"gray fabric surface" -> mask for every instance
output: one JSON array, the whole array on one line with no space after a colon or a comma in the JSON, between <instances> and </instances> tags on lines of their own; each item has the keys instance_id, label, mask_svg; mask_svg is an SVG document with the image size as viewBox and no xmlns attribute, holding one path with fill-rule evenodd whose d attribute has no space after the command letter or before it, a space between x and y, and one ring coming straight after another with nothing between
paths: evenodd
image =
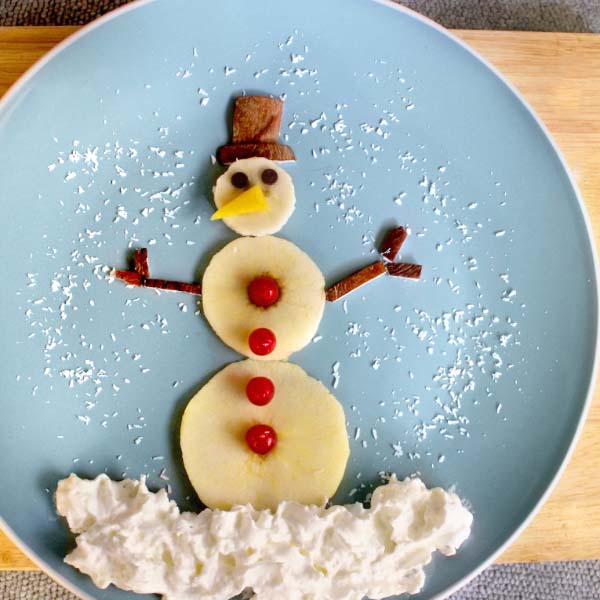
<instances>
[{"instance_id":1,"label":"gray fabric surface","mask_svg":"<svg viewBox=\"0 0 600 600\"><path fill-rule=\"evenodd\" d=\"M498 29L536 31L588 32L600 32L600 0L403 0L401 3L425 15L449 28L480 29Z\"/></svg>"},{"instance_id":2,"label":"gray fabric surface","mask_svg":"<svg viewBox=\"0 0 600 600\"><path fill-rule=\"evenodd\" d=\"M492 566L462 590L454 594L449 600L600 600L600 561L576 561L564 563L516 564L512 565ZM76 600L76 598L44 574L36 572L0 572L0 600Z\"/></svg>"},{"instance_id":3,"label":"gray fabric surface","mask_svg":"<svg viewBox=\"0 0 600 600\"><path fill-rule=\"evenodd\" d=\"M406 0L402 3L449 27L479 29L502 29L583 32L600 32L600 0ZM465 588L452 596L452 600L600 600L600 561L579 561L564 563L550 563L492 566ZM115 7L125 4L128 0L0 0L0 25L52 25L83 24ZM76 598L41 572L0 572L0 600L73 600Z\"/></svg>"},{"instance_id":4,"label":"gray fabric surface","mask_svg":"<svg viewBox=\"0 0 600 600\"><path fill-rule=\"evenodd\" d=\"M426 15L447 27L478 29L501 29L577 32L600 32L600 0L402 0L403 4ZM52 25L83 24L115 7L126 4L128 0L0 0L0 25Z\"/></svg>"},{"instance_id":5,"label":"gray fabric surface","mask_svg":"<svg viewBox=\"0 0 600 600\"><path fill-rule=\"evenodd\" d=\"M0 0L0 25L5 26L28 25L76 25L84 24L109 11L128 2L128 0Z\"/></svg>"}]
</instances>

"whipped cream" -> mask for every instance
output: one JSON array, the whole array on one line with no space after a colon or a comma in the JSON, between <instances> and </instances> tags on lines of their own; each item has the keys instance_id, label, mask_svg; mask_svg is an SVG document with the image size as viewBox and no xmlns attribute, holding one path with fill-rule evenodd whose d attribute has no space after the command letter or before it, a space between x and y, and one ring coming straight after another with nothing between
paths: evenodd
<instances>
[{"instance_id":1,"label":"whipped cream","mask_svg":"<svg viewBox=\"0 0 600 600\"><path fill-rule=\"evenodd\" d=\"M77 536L77 546L64 561L90 576L98 587L105 588L110 584L133 592L162 594L164 600L226 600L251 587L257 600L271 600L276 597L292 600L359 600L365 595L375 599L403 593L416 593L422 588L425 578L423 568L436 550L445 555L453 555L470 534L472 516L456 495L439 488L428 490L420 479L398 480L394 477L374 491L369 510L358 504L326 507L302 505L294 502L282 502L274 512L239 505L228 511L206 509L198 514L181 512L164 490L153 493L148 490L144 479L115 482L103 474L92 480L84 480L73 474L59 482L56 494L57 509Z\"/></svg>"}]
</instances>

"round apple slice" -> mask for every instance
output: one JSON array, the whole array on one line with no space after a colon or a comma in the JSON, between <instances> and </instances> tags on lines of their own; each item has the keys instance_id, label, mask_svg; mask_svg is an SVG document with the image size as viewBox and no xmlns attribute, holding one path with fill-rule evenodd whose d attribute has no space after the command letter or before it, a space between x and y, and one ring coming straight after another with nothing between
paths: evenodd
<instances>
[{"instance_id":1,"label":"round apple slice","mask_svg":"<svg viewBox=\"0 0 600 600\"><path fill-rule=\"evenodd\" d=\"M243 194L258 187L262 193L266 207L254 206L255 210L247 212L244 208L239 214L222 218L225 224L241 235L261 236L275 233L283 227L295 209L295 193L292 180L288 173L280 166L274 162L262 157L254 157L236 161L230 165L226 172L218 178L213 190L215 204L218 210L233 202Z\"/></svg>"},{"instance_id":2,"label":"round apple slice","mask_svg":"<svg viewBox=\"0 0 600 600\"><path fill-rule=\"evenodd\" d=\"M232 241L214 256L205 271L202 283L202 300L204 314L214 330L224 343L243 355L262 360L281 360L305 346L315 334L323 314L325 302L324 279L319 269L307 255L291 242L272 236L257 237L243 237ZM251 283L258 278L267 278L278 286L277 300L267 306L254 304L248 291ZM266 354L260 356L252 351L249 342L250 336L255 330L269 329L275 336L275 347Z\"/></svg>"},{"instance_id":3,"label":"round apple slice","mask_svg":"<svg viewBox=\"0 0 600 600\"><path fill-rule=\"evenodd\" d=\"M245 360L227 366L210 380L189 402L182 418L180 440L184 465L189 478L201 501L211 508L229 509L235 505L251 504L256 509L274 509L285 499L307 504L321 505L334 494L343 476L349 454L349 449L343 408L323 384L308 375L297 365L286 362L264 362ZM249 401L246 394L247 382L254 377L268 377L274 384L274 398L264 406L257 406ZM276 445L264 455L251 450L246 439L247 432L256 425L268 426L276 433Z\"/></svg>"}]
</instances>

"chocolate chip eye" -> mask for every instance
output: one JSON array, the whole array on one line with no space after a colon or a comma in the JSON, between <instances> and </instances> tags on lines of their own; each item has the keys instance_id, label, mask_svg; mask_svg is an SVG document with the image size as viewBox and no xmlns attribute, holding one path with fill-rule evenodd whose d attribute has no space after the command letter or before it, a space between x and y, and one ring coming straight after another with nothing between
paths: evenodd
<instances>
[{"instance_id":1,"label":"chocolate chip eye","mask_svg":"<svg viewBox=\"0 0 600 600\"><path fill-rule=\"evenodd\" d=\"M268 168L263 171L261 175L262 182L268 185L272 185L276 182L278 178L278 174L274 169Z\"/></svg>"},{"instance_id":2,"label":"chocolate chip eye","mask_svg":"<svg viewBox=\"0 0 600 600\"><path fill-rule=\"evenodd\" d=\"M245 173L241 172L235 172L231 177L231 182L233 186L239 189L243 189L247 187L249 183L248 177Z\"/></svg>"}]
</instances>

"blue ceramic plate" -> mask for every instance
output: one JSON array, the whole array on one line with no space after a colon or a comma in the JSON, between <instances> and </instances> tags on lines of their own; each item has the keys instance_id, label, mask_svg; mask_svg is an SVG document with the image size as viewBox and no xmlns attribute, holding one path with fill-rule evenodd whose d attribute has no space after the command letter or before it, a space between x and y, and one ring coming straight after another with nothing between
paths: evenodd
<instances>
[{"instance_id":1,"label":"blue ceramic plate","mask_svg":"<svg viewBox=\"0 0 600 600\"><path fill-rule=\"evenodd\" d=\"M434 558L421 598L439 598L474 574L504 547L540 504L569 453L585 413L597 343L597 293L593 249L583 207L562 160L542 125L501 77L464 46L432 23L388 4L354 0L284 2L161 0L134 6L103 19L74 36L30 71L4 100L0 112L0 182L4 216L0 248L2 354L0 364L1 514L4 526L45 569L82 596L106 599L131 597L114 589L101 591L61 561L73 542L52 508L56 481L74 471L83 476L137 477L146 472L153 487L171 485L174 498L187 510L200 507L183 473L177 442L178 420L186 403L208 376L239 357L218 340L196 308L195 297L130 288L105 278L106 266L125 267L129 247L148 246L154 277L196 280L212 254L235 235L221 223L211 221L211 187L221 169L210 158L230 137L231 98L247 91L285 96L282 138L295 149L299 161L287 167L297 188L298 208L281 233L310 253L329 281L373 260L382 234L394 223L409 225L411 234L403 248L403 259L424 264L422 282L382 278L326 310L317 339L291 358L335 390L346 411L352 454L336 502L362 500L385 470L403 477L418 472L427 484L454 488L472 507L475 519L472 537L455 558Z\"/></svg>"}]
</instances>

